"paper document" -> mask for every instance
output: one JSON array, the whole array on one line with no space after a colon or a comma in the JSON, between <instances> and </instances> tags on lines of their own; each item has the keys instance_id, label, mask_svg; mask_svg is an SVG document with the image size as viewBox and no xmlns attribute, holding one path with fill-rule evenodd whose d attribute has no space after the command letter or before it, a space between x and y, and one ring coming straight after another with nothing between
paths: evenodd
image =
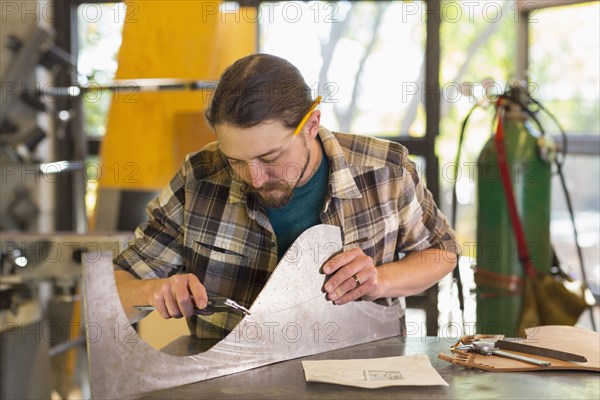
<instances>
[{"instance_id":1,"label":"paper document","mask_svg":"<svg viewBox=\"0 0 600 400\"><path fill-rule=\"evenodd\" d=\"M448 386L448 384L432 366L427 355L412 355L383 358L369 359L334 360L302 361L306 381L330 383L367 388L378 388L390 386L430 386L439 385Z\"/></svg>"}]
</instances>

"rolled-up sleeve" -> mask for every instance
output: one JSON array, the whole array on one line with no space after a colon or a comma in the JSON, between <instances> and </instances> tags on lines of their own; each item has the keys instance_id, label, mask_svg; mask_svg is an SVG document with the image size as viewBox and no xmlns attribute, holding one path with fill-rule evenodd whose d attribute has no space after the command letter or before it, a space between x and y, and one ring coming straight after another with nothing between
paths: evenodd
<instances>
[{"instance_id":1,"label":"rolled-up sleeve","mask_svg":"<svg viewBox=\"0 0 600 400\"><path fill-rule=\"evenodd\" d=\"M403 161L403 171L401 179L401 194L398 198L398 207L400 215L400 224L397 251L407 253L433 248L440 249L459 254L459 247L457 241L456 234L433 200L432 194L428 191L418 175L415 164L406 156Z\"/></svg>"}]
</instances>

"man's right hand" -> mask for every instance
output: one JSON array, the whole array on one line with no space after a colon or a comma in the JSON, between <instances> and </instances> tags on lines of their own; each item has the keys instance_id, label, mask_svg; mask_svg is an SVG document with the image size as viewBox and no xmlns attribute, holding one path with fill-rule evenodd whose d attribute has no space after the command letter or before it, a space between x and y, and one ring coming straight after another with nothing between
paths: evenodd
<instances>
[{"instance_id":1,"label":"man's right hand","mask_svg":"<svg viewBox=\"0 0 600 400\"><path fill-rule=\"evenodd\" d=\"M194 308L203 309L207 307L208 300L205 288L194 274L178 274L162 279L138 279L127 271L117 270L114 274L120 298L129 320L136 321L148 314L135 310L132 306L148 304L154 306L164 319L173 318L190 317L194 315Z\"/></svg>"},{"instance_id":2,"label":"man's right hand","mask_svg":"<svg viewBox=\"0 0 600 400\"><path fill-rule=\"evenodd\" d=\"M177 274L168 278L151 280L151 284L147 293L148 303L154 306L161 316L166 319L173 318L190 317L195 314L194 308L203 309L207 307L208 301L207 294L205 288L200 282L196 275L192 274Z\"/></svg>"}]
</instances>

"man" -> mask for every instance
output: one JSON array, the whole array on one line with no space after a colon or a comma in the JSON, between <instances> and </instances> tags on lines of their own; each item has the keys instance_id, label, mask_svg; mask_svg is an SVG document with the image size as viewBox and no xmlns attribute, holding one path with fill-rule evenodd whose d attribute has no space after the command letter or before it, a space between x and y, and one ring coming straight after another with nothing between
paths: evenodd
<instances>
[{"instance_id":1,"label":"man","mask_svg":"<svg viewBox=\"0 0 600 400\"><path fill-rule=\"evenodd\" d=\"M223 73L206 116L217 137L217 141L188 156L182 167L158 198L148 205L149 221L138 226L134 240L115 260L115 275L121 300L130 319L142 317L131 307L136 304L152 304L165 319L187 317L190 328L199 338L223 338L242 318L234 313L217 313L207 316L195 315L194 306L201 309L207 307L207 292L226 296L246 307L251 305L289 246L306 228L323 223L341 227L344 251L323 265L323 273L331 275L323 288L328 299L339 306L358 299L367 301L413 295L430 287L451 271L456 263L457 246L453 232L419 179L405 148L398 144L369 137L331 132L320 126L320 113L300 72L287 61L271 55L257 54L238 60Z\"/></svg>"}]
</instances>

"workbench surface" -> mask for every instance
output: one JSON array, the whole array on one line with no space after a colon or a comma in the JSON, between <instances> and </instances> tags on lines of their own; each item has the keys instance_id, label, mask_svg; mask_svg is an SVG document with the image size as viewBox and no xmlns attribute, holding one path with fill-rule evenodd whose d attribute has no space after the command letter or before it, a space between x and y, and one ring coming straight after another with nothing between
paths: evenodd
<instances>
[{"instance_id":1,"label":"workbench surface","mask_svg":"<svg viewBox=\"0 0 600 400\"><path fill-rule=\"evenodd\" d=\"M278 363L231 375L147 394L143 399L272 399L276 400L315 399L378 399L500 399L600 399L600 374L596 372L570 371L505 372L491 372L475 369L468 369L445 362L437 358L440 352L450 354L449 347L456 342L455 338L428 337L424 338L401 338L397 337ZM366 389L322 383L309 383L305 381L301 360L346 359L389 357L414 354L426 354L437 371L448 382L449 387L438 386L422 387L392 387L376 389ZM182 337L168 346L171 353L184 354L194 347L190 337Z\"/></svg>"}]
</instances>

